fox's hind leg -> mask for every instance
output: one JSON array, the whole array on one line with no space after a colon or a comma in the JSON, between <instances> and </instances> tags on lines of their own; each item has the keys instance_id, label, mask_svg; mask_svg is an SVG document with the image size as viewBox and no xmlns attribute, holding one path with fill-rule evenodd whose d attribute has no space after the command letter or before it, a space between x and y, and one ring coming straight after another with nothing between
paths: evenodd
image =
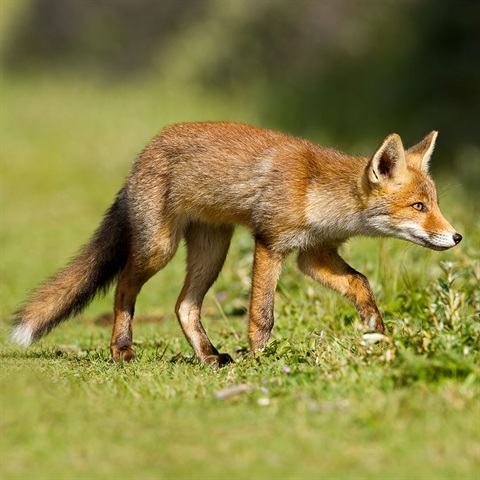
<instances>
[{"instance_id":1,"label":"fox's hind leg","mask_svg":"<svg viewBox=\"0 0 480 480\"><path fill-rule=\"evenodd\" d=\"M132 244L130 248L130 254L126 265L119 277L115 295L114 314L114 326L110 346L112 357L115 361L127 361L135 359L135 352L132 346L132 323L136 298L142 287L152 276L166 265L175 253L180 239L180 233L173 228L166 225L160 228L156 228L154 233L151 228L147 237L147 230L132 236Z\"/></svg>"},{"instance_id":2,"label":"fox's hind leg","mask_svg":"<svg viewBox=\"0 0 480 480\"><path fill-rule=\"evenodd\" d=\"M132 263L129 263L120 274L115 294L114 315L114 324L110 347L112 357L114 361L129 361L135 359L135 352L132 346L132 322L134 311L136 298L141 289L144 284L150 277L146 272L137 272Z\"/></svg>"},{"instance_id":3,"label":"fox's hind leg","mask_svg":"<svg viewBox=\"0 0 480 480\"><path fill-rule=\"evenodd\" d=\"M202 303L205 295L216 279L224 263L228 250L233 232L233 228L229 226L221 226L217 227L196 223L189 226L185 233L185 237L187 249L187 272L184 285L176 304L176 313L181 327L195 354L199 361L209 364L223 365L232 361L231 357L227 354L220 354L210 341L200 321Z\"/></svg>"},{"instance_id":4,"label":"fox's hind leg","mask_svg":"<svg viewBox=\"0 0 480 480\"><path fill-rule=\"evenodd\" d=\"M352 268L343 260L335 249L320 249L316 250L309 250L301 252L298 256L297 262L301 271L320 283L336 291L344 296L354 304L361 319L366 327L377 332L384 333L385 327L381 316L377 307L375 299L366 277Z\"/></svg>"}]
</instances>

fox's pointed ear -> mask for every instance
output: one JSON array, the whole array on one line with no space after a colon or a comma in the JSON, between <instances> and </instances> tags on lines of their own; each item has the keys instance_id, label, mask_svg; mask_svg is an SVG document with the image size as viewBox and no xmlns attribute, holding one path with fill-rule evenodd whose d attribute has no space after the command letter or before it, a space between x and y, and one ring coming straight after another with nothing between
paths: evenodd
<instances>
[{"instance_id":1,"label":"fox's pointed ear","mask_svg":"<svg viewBox=\"0 0 480 480\"><path fill-rule=\"evenodd\" d=\"M416 145L407 150L408 160L411 163L417 168L427 173L430 159L433 152L436 140L438 133L437 131L432 131L420 142Z\"/></svg>"},{"instance_id":2,"label":"fox's pointed ear","mask_svg":"<svg viewBox=\"0 0 480 480\"><path fill-rule=\"evenodd\" d=\"M393 133L387 136L383 141L372 157L367 167L367 176L370 183L376 185L380 186L391 180L393 180L400 176L406 169L405 152L401 139L398 134Z\"/></svg>"}]
</instances>

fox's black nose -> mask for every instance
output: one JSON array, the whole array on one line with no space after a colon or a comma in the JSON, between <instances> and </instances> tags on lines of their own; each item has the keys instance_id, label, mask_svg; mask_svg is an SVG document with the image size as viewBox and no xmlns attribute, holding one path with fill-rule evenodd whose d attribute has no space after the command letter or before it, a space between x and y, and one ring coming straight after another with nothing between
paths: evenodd
<instances>
[{"instance_id":1,"label":"fox's black nose","mask_svg":"<svg viewBox=\"0 0 480 480\"><path fill-rule=\"evenodd\" d=\"M462 239L462 235L458 234L460 233L456 233L453 235L453 239L455 243L456 244L460 243L460 242Z\"/></svg>"}]
</instances>

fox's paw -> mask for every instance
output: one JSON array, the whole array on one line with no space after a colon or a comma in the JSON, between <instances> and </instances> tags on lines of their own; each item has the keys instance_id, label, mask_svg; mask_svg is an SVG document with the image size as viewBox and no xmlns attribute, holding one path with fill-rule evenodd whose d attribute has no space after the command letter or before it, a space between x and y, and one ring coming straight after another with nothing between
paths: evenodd
<instances>
[{"instance_id":1,"label":"fox's paw","mask_svg":"<svg viewBox=\"0 0 480 480\"><path fill-rule=\"evenodd\" d=\"M131 347L126 347L121 349L112 346L111 349L111 353L112 357L115 362L130 361L132 361L136 359L136 355L135 350Z\"/></svg>"},{"instance_id":2,"label":"fox's paw","mask_svg":"<svg viewBox=\"0 0 480 480\"><path fill-rule=\"evenodd\" d=\"M372 330L376 333L385 334L386 332L386 328L384 323L382 319L377 319Z\"/></svg>"},{"instance_id":3,"label":"fox's paw","mask_svg":"<svg viewBox=\"0 0 480 480\"><path fill-rule=\"evenodd\" d=\"M371 332L383 334L387 333L386 332L386 328L384 323L381 317L377 315L372 315L369 319L364 319L363 326L364 330L366 333Z\"/></svg>"},{"instance_id":4,"label":"fox's paw","mask_svg":"<svg viewBox=\"0 0 480 480\"><path fill-rule=\"evenodd\" d=\"M220 354L213 355L206 357L203 361L204 364L210 365L214 367L222 367L226 365L234 362L232 358L229 354L223 353L218 353Z\"/></svg>"}]
</instances>

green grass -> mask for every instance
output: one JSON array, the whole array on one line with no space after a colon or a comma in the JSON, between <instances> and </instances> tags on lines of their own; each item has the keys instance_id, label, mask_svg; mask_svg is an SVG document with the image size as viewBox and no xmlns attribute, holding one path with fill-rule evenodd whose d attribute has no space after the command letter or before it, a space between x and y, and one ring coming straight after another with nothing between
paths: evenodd
<instances>
[{"instance_id":1,"label":"green grass","mask_svg":"<svg viewBox=\"0 0 480 480\"><path fill-rule=\"evenodd\" d=\"M276 326L266 351L249 356L245 331L252 249L250 235L241 229L235 236L225 269L204 302L204 324L217 347L235 357L236 364L217 370L196 363L172 313L184 277L183 251L145 287L138 300L134 336L139 361L132 364L113 364L109 357L111 294L93 303L82 316L64 324L27 351L8 344L8 316L33 286L57 269L87 239L117 191L137 152L165 124L183 120L224 118L256 122L255 115L241 103L147 81L138 85L106 87L100 83L63 78L3 79L1 115L2 200L1 233L1 444L0 473L2 479L110 478L255 479L359 478L376 479L430 478L479 479L480 451L479 354L478 225L468 196L455 187L442 197L442 210L465 238L459 247L444 253L431 252L398 241L355 239L343 247L344 257L369 278L388 327L388 337L376 345L364 340L354 309L344 300L301 276L290 257L285 266L276 297ZM245 384L243 392L224 397L223 389Z\"/></svg>"}]
</instances>

